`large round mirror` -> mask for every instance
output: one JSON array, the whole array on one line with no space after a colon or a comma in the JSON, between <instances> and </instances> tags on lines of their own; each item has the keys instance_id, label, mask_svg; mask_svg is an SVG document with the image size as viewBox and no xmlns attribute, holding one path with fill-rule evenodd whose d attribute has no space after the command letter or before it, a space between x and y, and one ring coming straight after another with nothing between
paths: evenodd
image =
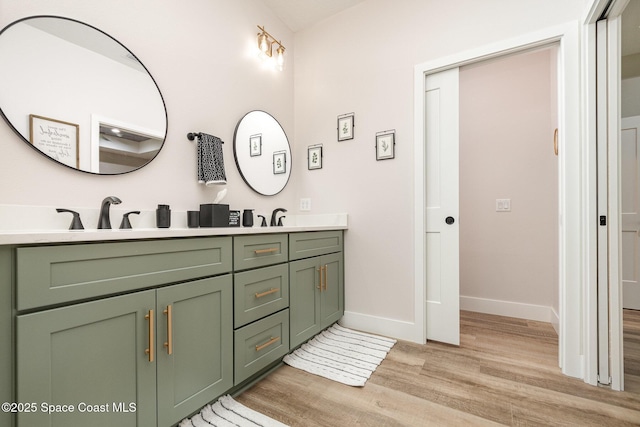
<instances>
[{"instance_id":1,"label":"large round mirror","mask_svg":"<svg viewBox=\"0 0 640 427\"><path fill-rule=\"evenodd\" d=\"M237 125L234 135L234 155L237 167L243 179L252 189L260 194L269 196L279 193L287 184L291 170L291 152L289 142L283 129L274 117L263 111L251 111L242 118Z\"/></svg>"},{"instance_id":2,"label":"large round mirror","mask_svg":"<svg viewBox=\"0 0 640 427\"><path fill-rule=\"evenodd\" d=\"M35 16L19 20L5 27L0 35L0 111L7 122L24 140L41 153L66 166L82 171L99 174L118 174L133 171L145 165L155 157L163 145L167 127L167 117L163 98L155 82L147 70L129 50L109 35L91 26L71 19L51 16Z\"/></svg>"}]
</instances>

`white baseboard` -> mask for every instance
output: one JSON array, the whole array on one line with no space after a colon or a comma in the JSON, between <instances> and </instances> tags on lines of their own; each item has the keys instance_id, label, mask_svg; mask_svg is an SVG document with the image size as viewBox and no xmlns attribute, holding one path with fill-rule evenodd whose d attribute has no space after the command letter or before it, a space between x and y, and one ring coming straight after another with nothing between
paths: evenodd
<instances>
[{"instance_id":1,"label":"white baseboard","mask_svg":"<svg viewBox=\"0 0 640 427\"><path fill-rule=\"evenodd\" d=\"M420 343L421 337L417 336L419 333L415 323L402 321L353 312L346 311L339 323L342 326L360 331L413 342Z\"/></svg>"},{"instance_id":2,"label":"white baseboard","mask_svg":"<svg viewBox=\"0 0 640 427\"><path fill-rule=\"evenodd\" d=\"M558 336L560 335L559 315L553 307L550 307L551 311L551 323Z\"/></svg>"},{"instance_id":3,"label":"white baseboard","mask_svg":"<svg viewBox=\"0 0 640 427\"><path fill-rule=\"evenodd\" d=\"M470 311L524 319L552 323L558 332L559 317L552 307L522 303L465 296L460 296L460 309Z\"/></svg>"},{"instance_id":4,"label":"white baseboard","mask_svg":"<svg viewBox=\"0 0 640 427\"><path fill-rule=\"evenodd\" d=\"M555 330L559 334L559 317L557 313L552 307L506 301L460 296L460 309L464 310L531 320L551 323ZM422 343L421 331L415 323L386 318L354 312L346 311L339 322L341 326L365 332L418 343Z\"/></svg>"}]
</instances>

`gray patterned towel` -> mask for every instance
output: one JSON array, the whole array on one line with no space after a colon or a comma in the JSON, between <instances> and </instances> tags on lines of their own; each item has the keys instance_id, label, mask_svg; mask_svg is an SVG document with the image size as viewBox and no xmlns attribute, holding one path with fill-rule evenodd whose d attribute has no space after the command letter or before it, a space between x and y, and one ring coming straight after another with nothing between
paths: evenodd
<instances>
[{"instance_id":1,"label":"gray patterned towel","mask_svg":"<svg viewBox=\"0 0 640 427\"><path fill-rule=\"evenodd\" d=\"M208 186L218 184L226 184L226 179L222 147L223 141L218 137L204 133L198 134L197 155L198 182L203 183Z\"/></svg>"}]
</instances>

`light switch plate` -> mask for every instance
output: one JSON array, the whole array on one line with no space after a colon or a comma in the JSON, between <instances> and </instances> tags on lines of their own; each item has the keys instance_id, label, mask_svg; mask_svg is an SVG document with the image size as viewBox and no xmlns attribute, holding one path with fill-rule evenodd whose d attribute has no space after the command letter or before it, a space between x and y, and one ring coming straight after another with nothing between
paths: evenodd
<instances>
[{"instance_id":1,"label":"light switch plate","mask_svg":"<svg viewBox=\"0 0 640 427\"><path fill-rule=\"evenodd\" d=\"M310 211L311 209L311 199L309 198L301 198L300 201L300 211Z\"/></svg>"},{"instance_id":2,"label":"light switch plate","mask_svg":"<svg viewBox=\"0 0 640 427\"><path fill-rule=\"evenodd\" d=\"M496 199L496 212L510 212L511 210L511 200L509 199Z\"/></svg>"}]
</instances>

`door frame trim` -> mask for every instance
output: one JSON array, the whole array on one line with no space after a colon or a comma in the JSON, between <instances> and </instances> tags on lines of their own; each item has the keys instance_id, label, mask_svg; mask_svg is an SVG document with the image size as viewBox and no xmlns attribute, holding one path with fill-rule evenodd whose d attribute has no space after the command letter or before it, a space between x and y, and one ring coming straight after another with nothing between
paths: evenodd
<instances>
[{"instance_id":1,"label":"door frame trim","mask_svg":"<svg viewBox=\"0 0 640 427\"><path fill-rule=\"evenodd\" d=\"M586 96L589 119L589 146L596 146L597 114L597 77L595 70L597 61L596 50L596 22L602 17L607 20L607 54L609 58L607 65L607 96L606 102L608 121L607 119L608 161L608 216L608 254L607 258L609 299L607 316L609 320L608 340L609 344L609 373L611 377L611 389L616 390L624 390L623 324L621 267L621 227L620 171L618 167L620 146L620 62L620 17L630 0L613 0L610 5L610 0L592 0L592 5L585 19L587 36L585 52L586 60L586 67L589 72L586 78ZM597 376L597 369L593 375Z\"/></svg>"},{"instance_id":2,"label":"door frame trim","mask_svg":"<svg viewBox=\"0 0 640 427\"><path fill-rule=\"evenodd\" d=\"M590 277L585 271L592 248L587 248L589 230L585 228L585 216L588 212L588 197L584 194L589 162L588 154L581 148L581 114L584 107L580 104L581 84L574 76L581 76L580 61L580 24L576 21L506 40L414 66L414 205L415 305L414 309L415 341L426 342L426 281L425 256L426 252L425 221L426 210L425 205L425 84L426 76L444 70L548 45L558 43L558 117L560 146L559 161L559 289L560 332L559 343L559 364L564 374L584 379L585 367L584 339L588 339L589 331L583 328L584 317L582 302L589 284Z\"/></svg>"}]
</instances>

